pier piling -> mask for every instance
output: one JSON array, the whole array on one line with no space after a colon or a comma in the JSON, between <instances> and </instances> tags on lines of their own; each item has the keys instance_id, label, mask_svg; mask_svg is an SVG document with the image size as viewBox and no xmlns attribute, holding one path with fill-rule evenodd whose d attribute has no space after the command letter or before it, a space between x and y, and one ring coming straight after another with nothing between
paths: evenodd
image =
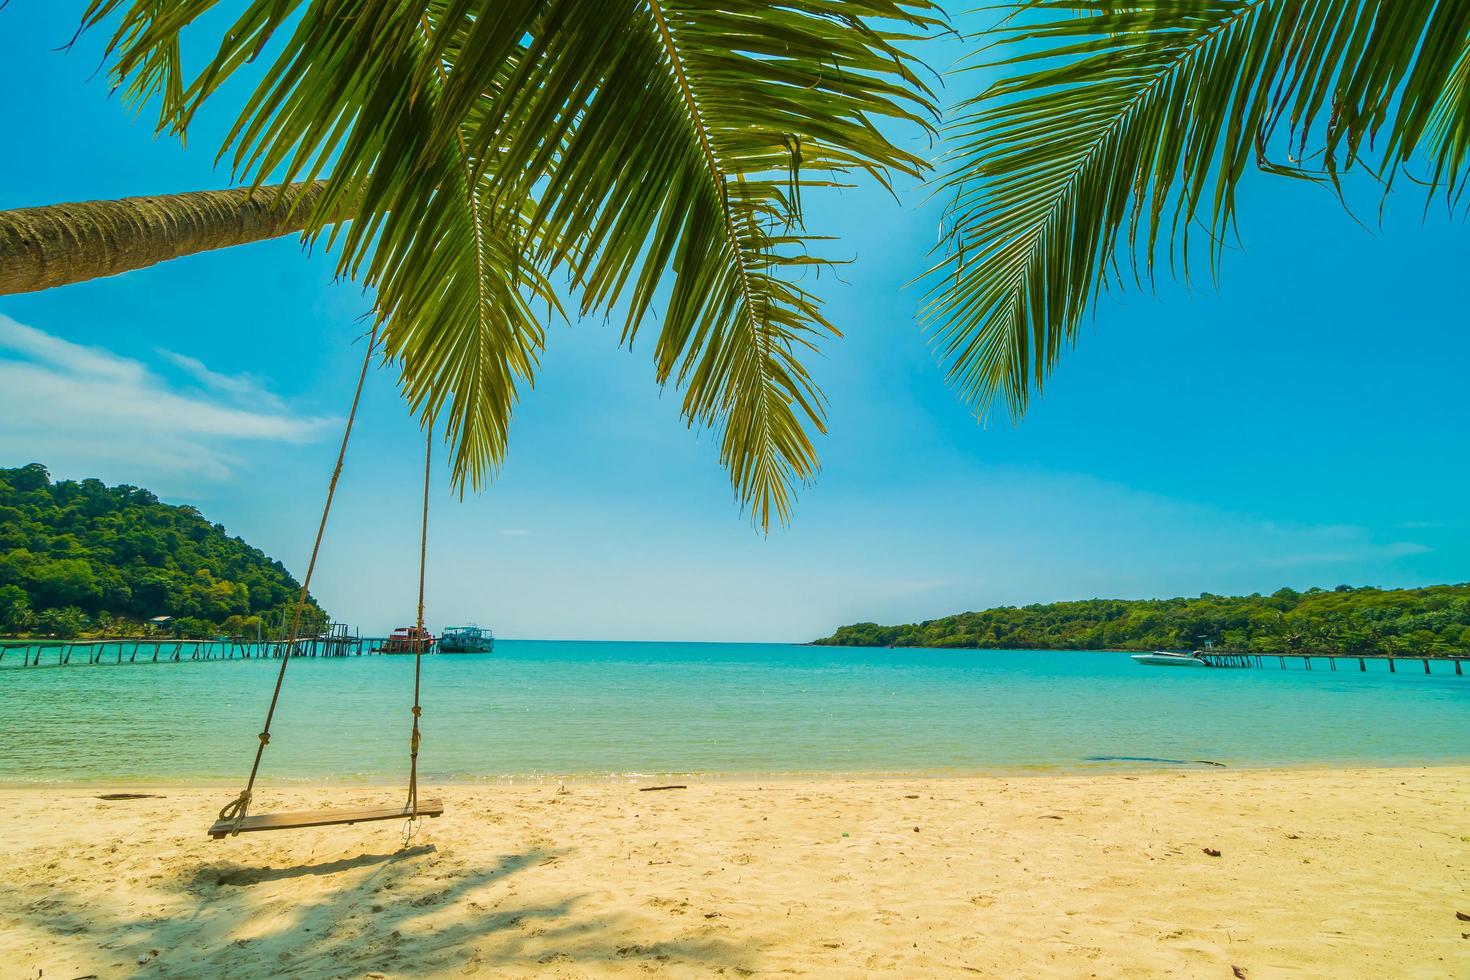
<instances>
[{"instance_id":1,"label":"pier piling","mask_svg":"<svg viewBox=\"0 0 1470 980\"><path fill-rule=\"evenodd\" d=\"M1386 662L1390 673L1397 673L1397 660L1402 659L1417 659L1422 662L1425 674L1433 675L1432 664L1436 661L1453 664L1455 676L1464 676L1464 663L1470 657L1468 653L1457 653L1421 655L1405 658L1391 654L1367 654L1355 655L1295 653L1277 655L1278 665L1283 670L1288 668L1288 661L1300 661L1304 670L1312 671L1314 659L1327 659L1330 670L1337 671L1337 659L1357 660L1360 672L1367 672L1367 662L1371 660ZM1222 668L1262 667L1265 659L1259 655L1201 651L1194 654L1210 666Z\"/></svg>"}]
</instances>

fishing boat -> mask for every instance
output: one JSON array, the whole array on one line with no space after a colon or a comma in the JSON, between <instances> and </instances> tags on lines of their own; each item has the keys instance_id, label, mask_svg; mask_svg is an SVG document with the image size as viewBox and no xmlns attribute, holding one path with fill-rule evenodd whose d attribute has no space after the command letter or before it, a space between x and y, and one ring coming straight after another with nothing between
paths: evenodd
<instances>
[{"instance_id":1,"label":"fishing boat","mask_svg":"<svg viewBox=\"0 0 1470 980\"><path fill-rule=\"evenodd\" d=\"M1210 665L1198 655L1199 650L1192 653L1163 651L1156 651L1152 653L1144 653L1132 655L1131 659L1138 663L1146 665L1182 667L1206 667Z\"/></svg>"},{"instance_id":2,"label":"fishing boat","mask_svg":"<svg viewBox=\"0 0 1470 980\"><path fill-rule=\"evenodd\" d=\"M492 630L472 625L457 627L449 627L445 629L439 640L438 648L440 653L489 653L493 651L494 637Z\"/></svg>"},{"instance_id":3,"label":"fishing boat","mask_svg":"<svg viewBox=\"0 0 1470 980\"><path fill-rule=\"evenodd\" d=\"M384 639L377 650L382 654L402 654L433 653L436 640L426 628L418 627L401 627L394 630L391 636Z\"/></svg>"}]
</instances>

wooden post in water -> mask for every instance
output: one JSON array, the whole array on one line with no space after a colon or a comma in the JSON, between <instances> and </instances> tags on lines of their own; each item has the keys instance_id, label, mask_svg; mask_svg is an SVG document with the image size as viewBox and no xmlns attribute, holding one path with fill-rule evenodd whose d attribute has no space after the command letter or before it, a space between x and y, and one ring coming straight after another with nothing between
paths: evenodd
<instances>
[{"instance_id":1,"label":"wooden post in water","mask_svg":"<svg viewBox=\"0 0 1470 980\"><path fill-rule=\"evenodd\" d=\"M1430 672L1430 662L1428 658L1423 659L1424 671L1428 675Z\"/></svg>"},{"instance_id":2,"label":"wooden post in water","mask_svg":"<svg viewBox=\"0 0 1470 980\"><path fill-rule=\"evenodd\" d=\"M1395 660L1392 656L1388 657L1388 661L1390 673L1396 673L1396 669Z\"/></svg>"},{"instance_id":3,"label":"wooden post in water","mask_svg":"<svg viewBox=\"0 0 1470 980\"><path fill-rule=\"evenodd\" d=\"M1360 672L1365 672L1366 670L1365 659L1359 656L1358 660L1360 667Z\"/></svg>"}]
</instances>

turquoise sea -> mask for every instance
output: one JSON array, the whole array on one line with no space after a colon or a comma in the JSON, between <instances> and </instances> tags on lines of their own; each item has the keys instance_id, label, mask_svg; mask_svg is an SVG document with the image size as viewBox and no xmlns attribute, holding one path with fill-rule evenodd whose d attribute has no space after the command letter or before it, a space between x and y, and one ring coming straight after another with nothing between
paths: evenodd
<instances>
[{"instance_id":1,"label":"turquoise sea","mask_svg":"<svg viewBox=\"0 0 1470 980\"><path fill-rule=\"evenodd\" d=\"M1078 771L1194 765L1205 759L1233 767L1470 763L1470 679L1442 663L1427 677L1418 661L1402 661L1396 675L1377 662L1360 674L1355 661L1315 668L1210 670L1140 667L1124 654L821 648L794 645L501 641L493 654L425 657L422 773L429 782L688 775L763 775ZM0 781L85 783L240 782L248 768L279 662L253 660L0 669ZM262 781L393 782L406 774L413 658L373 657L292 660L263 768Z\"/></svg>"}]
</instances>

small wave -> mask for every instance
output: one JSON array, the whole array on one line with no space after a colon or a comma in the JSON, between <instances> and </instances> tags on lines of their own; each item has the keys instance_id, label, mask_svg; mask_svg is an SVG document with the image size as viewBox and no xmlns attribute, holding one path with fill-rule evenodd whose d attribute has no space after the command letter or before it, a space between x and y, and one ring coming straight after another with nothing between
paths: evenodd
<instances>
[{"instance_id":1,"label":"small wave","mask_svg":"<svg viewBox=\"0 0 1470 980\"><path fill-rule=\"evenodd\" d=\"M1208 760L1185 760L1154 757L1105 756L1088 756L1082 761L1089 762L1124 762L1177 765L1204 765L1218 767L1226 767L1226 764Z\"/></svg>"}]
</instances>

